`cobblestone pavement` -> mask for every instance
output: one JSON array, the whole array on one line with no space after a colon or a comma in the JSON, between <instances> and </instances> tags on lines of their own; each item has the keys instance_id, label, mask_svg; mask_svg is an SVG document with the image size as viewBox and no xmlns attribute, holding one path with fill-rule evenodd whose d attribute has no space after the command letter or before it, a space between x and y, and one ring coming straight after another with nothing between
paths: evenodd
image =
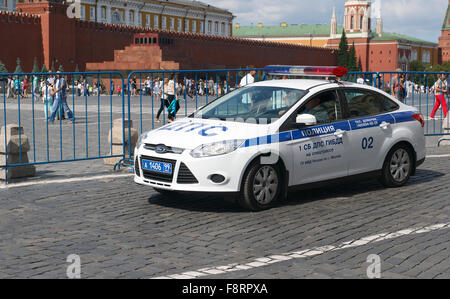
<instances>
[{"instance_id":1,"label":"cobblestone pavement","mask_svg":"<svg viewBox=\"0 0 450 299\"><path fill-rule=\"evenodd\" d=\"M68 265L66 258L74 253L81 257L81 278L150 278L174 275L205 268L233 264L246 264L259 258L323 246L335 246L343 242L383 233L391 233L407 229L450 222L449 189L449 157L429 158L406 187L399 189L385 189L375 181L324 188L292 194L288 200L277 208L259 213L250 213L233 204L214 197L201 197L163 198L148 188L134 184L131 176L127 177L5 188L0 190L0 278L65 278ZM399 236L379 242L327 252L315 256L292 259L260 267L228 273L212 274L201 278L366 278L368 254L378 254L381 259L382 278L450 278L450 230L448 227L424 233Z\"/></svg>"}]
</instances>

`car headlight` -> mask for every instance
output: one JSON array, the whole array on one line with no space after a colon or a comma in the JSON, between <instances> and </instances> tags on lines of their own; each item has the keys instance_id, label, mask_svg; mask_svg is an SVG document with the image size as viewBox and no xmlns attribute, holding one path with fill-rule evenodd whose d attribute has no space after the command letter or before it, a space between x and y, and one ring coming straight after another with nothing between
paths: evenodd
<instances>
[{"instance_id":1,"label":"car headlight","mask_svg":"<svg viewBox=\"0 0 450 299\"><path fill-rule=\"evenodd\" d=\"M145 132L141 135L140 136L136 144L136 148L139 149L143 143L144 141L147 137L149 133L150 132Z\"/></svg>"},{"instance_id":2,"label":"car headlight","mask_svg":"<svg viewBox=\"0 0 450 299\"><path fill-rule=\"evenodd\" d=\"M246 140L231 140L227 141L216 142L209 144L205 144L198 147L191 151L190 155L195 158L199 158L215 156L227 154L232 152L239 148Z\"/></svg>"}]
</instances>

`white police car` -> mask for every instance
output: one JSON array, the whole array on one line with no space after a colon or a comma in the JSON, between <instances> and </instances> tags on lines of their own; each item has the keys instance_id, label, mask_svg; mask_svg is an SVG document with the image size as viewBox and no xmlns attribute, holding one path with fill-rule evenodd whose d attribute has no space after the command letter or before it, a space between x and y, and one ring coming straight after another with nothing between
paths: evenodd
<instances>
[{"instance_id":1,"label":"white police car","mask_svg":"<svg viewBox=\"0 0 450 299\"><path fill-rule=\"evenodd\" d=\"M200 109L187 118L178 120L161 128L146 133L141 136L135 150L135 183L154 187L159 193L194 192L234 195L240 204L249 209L256 211L269 208L286 196L288 191L319 186L333 181L345 179L378 178L387 187L399 187L404 185L425 160L424 120L416 108L405 105L377 88L335 80L292 79L264 81L252 84L231 92ZM333 67L297 67L271 66L265 69L272 75L336 76L346 74L346 69Z\"/></svg>"}]
</instances>

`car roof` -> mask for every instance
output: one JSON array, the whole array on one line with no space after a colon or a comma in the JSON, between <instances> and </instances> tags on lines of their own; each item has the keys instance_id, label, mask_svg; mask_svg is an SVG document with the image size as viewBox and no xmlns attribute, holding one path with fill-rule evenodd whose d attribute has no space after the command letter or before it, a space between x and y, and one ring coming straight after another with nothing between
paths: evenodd
<instances>
[{"instance_id":1,"label":"car roof","mask_svg":"<svg viewBox=\"0 0 450 299\"><path fill-rule=\"evenodd\" d=\"M271 80L261 81L250 85L253 86L276 87L297 89L304 90L308 90L320 86L326 87L328 84L330 88L331 87L336 87L340 86L334 82L329 80L319 79L290 79L286 80ZM365 85L358 84L350 82L342 81L339 83L347 87L365 87Z\"/></svg>"}]
</instances>

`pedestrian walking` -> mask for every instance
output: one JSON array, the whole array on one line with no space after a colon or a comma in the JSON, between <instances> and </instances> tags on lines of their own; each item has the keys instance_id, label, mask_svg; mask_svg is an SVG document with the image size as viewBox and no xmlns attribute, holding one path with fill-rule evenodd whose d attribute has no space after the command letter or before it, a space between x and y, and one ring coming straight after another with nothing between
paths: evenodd
<instances>
[{"instance_id":1,"label":"pedestrian walking","mask_svg":"<svg viewBox=\"0 0 450 299\"><path fill-rule=\"evenodd\" d=\"M445 97L448 91L448 85L445 74L441 74L438 80L434 83L435 97L436 99L434 108L433 109L431 115L431 117L433 120L437 111L441 105L445 116L446 118L448 112L447 105Z\"/></svg>"},{"instance_id":2,"label":"pedestrian walking","mask_svg":"<svg viewBox=\"0 0 450 299\"><path fill-rule=\"evenodd\" d=\"M64 77L60 75L60 71L58 71L56 78L57 79L56 84L56 89L52 91L51 95L56 97L55 98L55 102L53 104L50 118L47 120L52 123L53 123L58 109L58 107L62 107L67 114L69 119L70 123L74 123L75 121L74 116L67 104L66 97L66 91L67 85L66 81Z\"/></svg>"},{"instance_id":3,"label":"pedestrian walking","mask_svg":"<svg viewBox=\"0 0 450 299\"><path fill-rule=\"evenodd\" d=\"M12 98L13 98L13 86L12 88L13 81L11 77L9 75L7 79L7 84L6 89L7 87L7 93L6 97L7 99Z\"/></svg>"},{"instance_id":4,"label":"pedestrian walking","mask_svg":"<svg viewBox=\"0 0 450 299\"><path fill-rule=\"evenodd\" d=\"M401 68L396 70L399 74L397 74L393 77L392 78L390 82L391 94L393 96L402 102L406 101L405 100L406 95L405 76L399 72L402 72Z\"/></svg>"},{"instance_id":5,"label":"pedestrian walking","mask_svg":"<svg viewBox=\"0 0 450 299\"><path fill-rule=\"evenodd\" d=\"M160 85L161 90L160 95L161 93L160 106L160 107L157 113L156 120L158 122L160 122L159 118L164 109L164 105L167 109L170 105L169 98L168 92L167 94L168 88L169 78L165 78L164 81L164 83L161 87Z\"/></svg>"},{"instance_id":6,"label":"pedestrian walking","mask_svg":"<svg viewBox=\"0 0 450 299\"><path fill-rule=\"evenodd\" d=\"M42 86L41 90L42 96L42 102L44 106L44 114L46 119L48 119L49 113L51 110L53 103L51 93L53 92L52 85L47 82L43 81L46 83Z\"/></svg>"}]
</instances>

